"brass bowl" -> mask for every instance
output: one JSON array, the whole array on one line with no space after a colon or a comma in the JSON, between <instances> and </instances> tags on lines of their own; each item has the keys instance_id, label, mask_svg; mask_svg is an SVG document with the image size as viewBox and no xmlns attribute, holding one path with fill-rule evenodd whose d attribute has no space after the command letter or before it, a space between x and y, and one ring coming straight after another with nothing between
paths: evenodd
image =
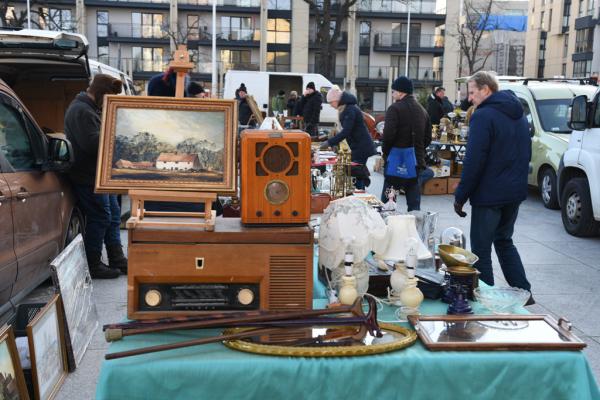
<instances>
[{"instance_id":1,"label":"brass bowl","mask_svg":"<svg viewBox=\"0 0 600 400\"><path fill-rule=\"evenodd\" d=\"M465 272L471 271L473 269L473 265L478 261L478 257L474 254L460 247L444 244L438 246L438 249L440 256L448 269L452 269L458 272L461 270Z\"/></svg>"}]
</instances>

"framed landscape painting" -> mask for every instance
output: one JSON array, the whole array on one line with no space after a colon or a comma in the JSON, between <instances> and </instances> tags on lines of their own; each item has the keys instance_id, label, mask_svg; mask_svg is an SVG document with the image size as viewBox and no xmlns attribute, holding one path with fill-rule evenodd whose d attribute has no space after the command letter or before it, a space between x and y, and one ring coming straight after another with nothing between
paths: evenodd
<instances>
[{"instance_id":1,"label":"framed landscape painting","mask_svg":"<svg viewBox=\"0 0 600 400\"><path fill-rule=\"evenodd\" d=\"M11 327L5 326L0 329L0 399L13 400L28 400L29 398L27 391L22 369L21 369L19 357L15 342L15 338Z\"/></svg>"},{"instance_id":2,"label":"framed landscape painting","mask_svg":"<svg viewBox=\"0 0 600 400\"><path fill-rule=\"evenodd\" d=\"M230 194L236 192L236 156L237 106L235 100L126 96L112 95L105 97L96 180L96 191L107 193L125 193L130 189L211 192Z\"/></svg>"}]
</instances>

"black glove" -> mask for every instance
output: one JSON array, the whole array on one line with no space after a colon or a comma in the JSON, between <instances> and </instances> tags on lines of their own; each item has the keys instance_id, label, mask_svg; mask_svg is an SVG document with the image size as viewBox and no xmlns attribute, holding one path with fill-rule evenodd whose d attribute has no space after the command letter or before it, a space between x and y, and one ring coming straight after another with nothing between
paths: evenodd
<instances>
[{"instance_id":1,"label":"black glove","mask_svg":"<svg viewBox=\"0 0 600 400\"><path fill-rule=\"evenodd\" d=\"M467 213L462 210L463 206L464 205L457 202L454 202L454 210L456 214L463 218L467 216Z\"/></svg>"}]
</instances>

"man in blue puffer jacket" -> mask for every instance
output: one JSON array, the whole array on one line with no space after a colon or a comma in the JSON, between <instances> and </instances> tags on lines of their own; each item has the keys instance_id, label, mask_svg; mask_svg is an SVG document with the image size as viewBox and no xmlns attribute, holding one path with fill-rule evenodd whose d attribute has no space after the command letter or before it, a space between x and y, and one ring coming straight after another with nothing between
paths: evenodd
<instances>
[{"instance_id":1,"label":"man in blue puffer jacket","mask_svg":"<svg viewBox=\"0 0 600 400\"><path fill-rule=\"evenodd\" d=\"M351 161L360 164L357 168L353 168L353 175L357 178L356 189L363 189L370 184L368 169L366 167L367 159L376 153L375 146L366 126L362 112L358 106L356 97L350 93L341 91L335 84L329 91L327 95L327 100L332 106L338 110L342 130L334 136L321 144L321 148L325 148L338 145L342 140L346 140L351 150Z\"/></svg>"},{"instance_id":2,"label":"man in blue puffer jacket","mask_svg":"<svg viewBox=\"0 0 600 400\"><path fill-rule=\"evenodd\" d=\"M510 91L498 91L498 83L494 75L481 70L468 80L469 98L477 108L470 121L467 149L460 183L455 192L455 211L462 217L467 215L461 210L468 198L472 207L470 235L471 249L480 259L474 266L481 272L480 279L489 285L494 285L491 257L491 246L493 242L504 276L510 286L531 290L519 254L511 239L520 204L527 196L527 180L531 150L531 140L527 123L520 100Z\"/></svg>"}]
</instances>

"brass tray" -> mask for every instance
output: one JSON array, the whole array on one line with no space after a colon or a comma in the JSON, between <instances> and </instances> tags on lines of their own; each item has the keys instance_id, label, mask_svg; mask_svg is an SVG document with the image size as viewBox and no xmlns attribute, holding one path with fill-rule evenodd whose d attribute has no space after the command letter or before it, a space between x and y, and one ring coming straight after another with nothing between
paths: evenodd
<instances>
[{"instance_id":1,"label":"brass tray","mask_svg":"<svg viewBox=\"0 0 600 400\"><path fill-rule=\"evenodd\" d=\"M416 331L396 325L385 323L378 323L384 337L378 338L368 334L360 341L355 341L351 344L343 344L333 341L314 346L300 345L268 344L253 340L257 338L224 341L225 346L236 350L259 354L277 356L318 357L332 357L359 356L384 353L402 349L411 346L417 339ZM297 334L288 339L296 341L299 337L310 338L323 333L329 328L319 327L311 327L291 330ZM239 332L248 328L235 328L225 330L224 334ZM285 339L280 342L285 344Z\"/></svg>"}]
</instances>

